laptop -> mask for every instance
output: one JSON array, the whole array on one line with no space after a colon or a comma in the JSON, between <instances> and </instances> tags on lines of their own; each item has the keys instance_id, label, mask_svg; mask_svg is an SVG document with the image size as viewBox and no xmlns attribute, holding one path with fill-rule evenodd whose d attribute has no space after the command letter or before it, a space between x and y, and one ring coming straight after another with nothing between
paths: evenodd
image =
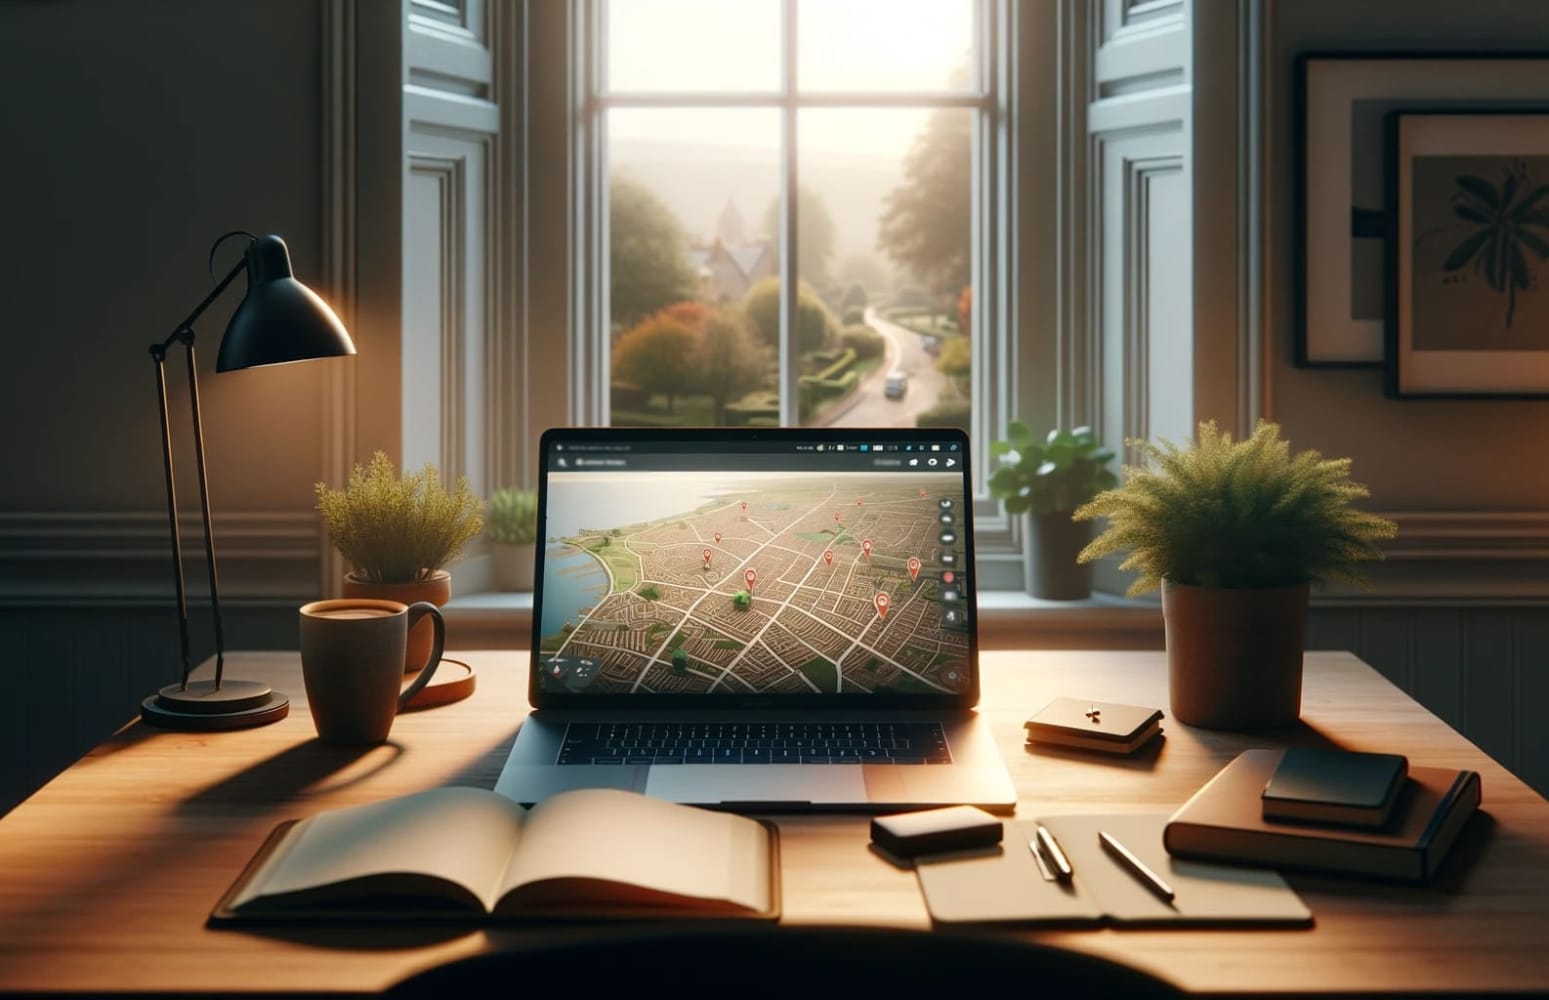
<instances>
[{"instance_id":1,"label":"laptop","mask_svg":"<svg viewBox=\"0 0 1549 1000\"><path fill-rule=\"evenodd\" d=\"M746 811L891 811L964 803L1003 813L1014 810L1016 789L980 714L968 439L958 429L570 429L547 430L540 441L539 526L529 683L530 714L520 728L495 790L525 805L575 787L617 787L681 803Z\"/></svg>"}]
</instances>

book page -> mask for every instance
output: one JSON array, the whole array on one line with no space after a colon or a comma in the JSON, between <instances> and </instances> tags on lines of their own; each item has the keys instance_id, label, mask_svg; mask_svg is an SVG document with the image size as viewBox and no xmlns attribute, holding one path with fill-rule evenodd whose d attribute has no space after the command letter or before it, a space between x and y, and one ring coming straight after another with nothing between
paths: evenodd
<instances>
[{"instance_id":1,"label":"book page","mask_svg":"<svg viewBox=\"0 0 1549 1000\"><path fill-rule=\"evenodd\" d=\"M233 901L233 910L287 893L305 893L304 901L324 903L371 895L410 895L428 893L490 908L523 823L524 810L509 800L480 788L448 787L358 806L320 812L296 824L280 849ZM432 879L461 889L439 891Z\"/></svg>"},{"instance_id":2,"label":"book page","mask_svg":"<svg viewBox=\"0 0 1549 1000\"><path fill-rule=\"evenodd\" d=\"M502 885L512 909L536 906L601 910L637 907L766 911L771 905L771 847L767 829L747 817L672 803L617 789L583 789L559 794L532 807L518 850L513 854Z\"/></svg>"}]
</instances>

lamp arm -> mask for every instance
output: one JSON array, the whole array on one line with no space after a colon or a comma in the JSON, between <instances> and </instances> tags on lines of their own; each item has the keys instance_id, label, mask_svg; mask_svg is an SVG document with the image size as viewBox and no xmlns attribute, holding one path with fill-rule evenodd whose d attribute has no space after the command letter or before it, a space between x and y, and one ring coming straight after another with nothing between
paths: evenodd
<instances>
[{"instance_id":1,"label":"lamp arm","mask_svg":"<svg viewBox=\"0 0 1549 1000\"><path fill-rule=\"evenodd\" d=\"M168 348L175 342L181 341L192 347L193 335L192 324L235 279L247 267L245 254L228 273L194 309L165 339L150 346L150 354L159 361L164 360Z\"/></svg>"},{"instance_id":2,"label":"lamp arm","mask_svg":"<svg viewBox=\"0 0 1549 1000\"><path fill-rule=\"evenodd\" d=\"M245 255L177 327L163 340L149 347L155 365L174 573L178 607L180 648L182 665L181 689L186 690L192 667L190 649L189 622L178 520L172 446L165 379L165 361L168 348L175 342L183 344L185 348L197 471L216 647L216 688L220 689L224 663L224 636L219 601L218 586L196 370L193 323L236 278L246 267Z\"/></svg>"},{"instance_id":3,"label":"lamp arm","mask_svg":"<svg viewBox=\"0 0 1549 1000\"><path fill-rule=\"evenodd\" d=\"M165 374L165 345L153 345L151 352L154 360L165 476L169 525L172 547L172 558L179 622L179 634L182 670L181 675L181 690L186 690L191 669L189 627L179 528L178 523L171 434L170 433Z\"/></svg>"}]
</instances>

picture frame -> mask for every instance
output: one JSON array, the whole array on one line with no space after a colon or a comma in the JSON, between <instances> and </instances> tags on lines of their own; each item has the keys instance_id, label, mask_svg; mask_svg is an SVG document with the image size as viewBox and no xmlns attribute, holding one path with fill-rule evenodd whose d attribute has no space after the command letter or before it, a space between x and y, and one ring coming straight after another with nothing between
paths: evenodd
<instances>
[{"instance_id":1,"label":"picture frame","mask_svg":"<svg viewBox=\"0 0 1549 1000\"><path fill-rule=\"evenodd\" d=\"M1340 52L1318 51L1299 54L1294 63L1294 314L1293 361L1304 368L1382 368L1386 336L1384 116L1405 109L1476 111L1538 108L1549 102L1549 52Z\"/></svg>"},{"instance_id":2,"label":"picture frame","mask_svg":"<svg viewBox=\"0 0 1549 1000\"><path fill-rule=\"evenodd\" d=\"M1549 398L1549 104L1533 111L1395 111L1385 115L1387 196L1386 389L1391 398Z\"/></svg>"}]
</instances>

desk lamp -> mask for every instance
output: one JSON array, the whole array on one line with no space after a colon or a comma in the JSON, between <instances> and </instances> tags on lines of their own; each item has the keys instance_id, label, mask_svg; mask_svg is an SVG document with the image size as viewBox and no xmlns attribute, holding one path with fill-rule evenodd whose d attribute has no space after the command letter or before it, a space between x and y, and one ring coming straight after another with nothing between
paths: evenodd
<instances>
[{"instance_id":1,"label":"desk lamp","mask_svg":"<svg viewBox=\"0 0 1549 1000\"><path fill-rule=\"evenodd\" d=\"M170 532L180 631L181 680L142 700L141 721L172 729L208 731L244 728L278 721L288 714L289 698L258 682L224 679L224 645L197 383L193 323L245 268L248 278L247 292L228 324L217 358L217 372L357 353L339 318L321 298L294 278L287 246L278 235L259 237L239 230L219 237L210 250L211 274L216 250L230 236L246 236L249 241L243 258L166 338L148 349L155 364ZM178 519L165 373L167 349L176 342L184 345L216 652L214 681L189 681L191 670L189 624Z\"/></svg>"}]
</instances>

